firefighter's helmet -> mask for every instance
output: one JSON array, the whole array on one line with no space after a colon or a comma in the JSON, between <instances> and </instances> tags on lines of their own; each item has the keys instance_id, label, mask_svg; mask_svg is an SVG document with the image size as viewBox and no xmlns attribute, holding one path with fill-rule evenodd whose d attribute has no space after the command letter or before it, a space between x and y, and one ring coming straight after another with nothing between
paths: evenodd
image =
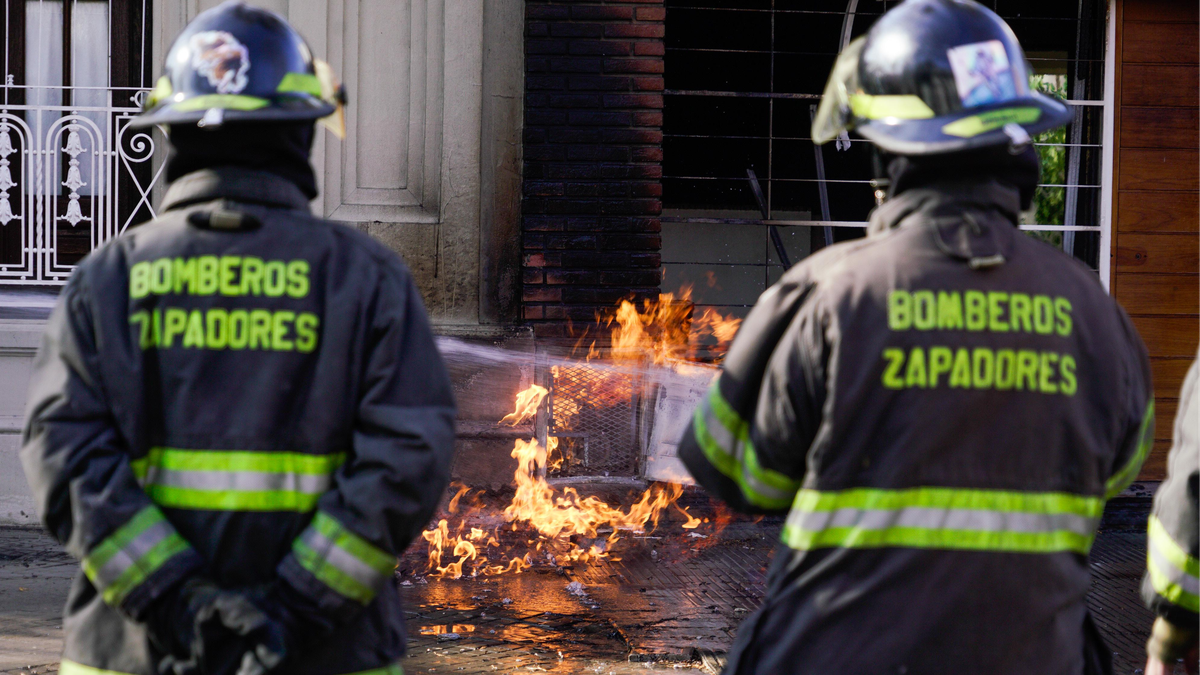
<instances>
[{"instance_id":1,"label":"firefighter's helmet","mask_svg":"<svg viewBox=\"0 0 1200 675\"><path fill-rule=\"evenodd\" d=\"M178 36L167 55L163 73L145 102L143 113L130 122L132 126L195 124L218 126L226 122L323 120L337 133L341 124L345 94L328 64L314 58L304 39L280 15L232 0L198 15Z\"/></svg>"},{"instance_id":2,"label":"firefighter's helmet","mask_svg":"<svg viewBox=\"0 0 1200 675\"><path fill-rule=\"evenodd\" d=\"M823 143L853 129L888 153L907 155L930 155L970 150L998 145L1027 143L1029 136L1066 124L1073 118L1070 107L1059 99L1031 90L1028 65L1023 50L1009 26L993 12L972 0L908 0L882 16L866 34L849 43L839 56L830 77L812 131L814 142Z\"/></svg>"}]
</instances>

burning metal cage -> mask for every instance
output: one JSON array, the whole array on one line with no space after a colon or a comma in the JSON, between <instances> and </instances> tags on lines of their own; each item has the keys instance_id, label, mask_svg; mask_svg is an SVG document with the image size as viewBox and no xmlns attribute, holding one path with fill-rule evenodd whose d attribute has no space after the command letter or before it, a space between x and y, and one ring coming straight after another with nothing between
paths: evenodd
<instances>
[{"instance_id":1,"label":"burning metal cage","mask_svg":"<svg viewBox=\"0 0 1200 675\"><path fill-rule=\"evenodd\" d=\"M535 434L545 448L549 438L556 438L558 445L548 460L548 475L555 477L630 478L638 476L645 443L644 435L646 411L643 407L645 380L633 370L618 370L590 365L586 362L570 365L552 365L540 358L537 369L537 378L549 392L535 421Z\"/></svg>"},{"instance_id":2,"label":"burning metal cage","mask_svg":"<svg viewBox=\"0 0 1200 675\"><path fill-rule=\"evenodd\" d=\"M544 448L552 437L557 439L557 446L548 458L546 473L551 478L594 481L648 480L689 481L687 473L677 458L676 446L695 407L718 371L715 366L696 363L653 364L649 361L615 367L611 363L579 362L551 365L546 357L539 357L536 369L537 382L549 391L534 421L534 431L538 441Z\"/></svg>"}]
</instances>

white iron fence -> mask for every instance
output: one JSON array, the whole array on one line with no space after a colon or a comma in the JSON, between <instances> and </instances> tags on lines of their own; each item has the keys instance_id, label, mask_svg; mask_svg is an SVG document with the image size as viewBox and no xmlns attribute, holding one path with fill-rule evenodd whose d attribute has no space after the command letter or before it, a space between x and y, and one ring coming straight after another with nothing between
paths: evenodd
<instances>
[{"instance_id":1,"label":"white iron fence","mask_svg":"<svg viewBox=\"0 0 1200 675\"><path fill-rule=\"evenodd\" d=\"M63 285L82 256L125 231L131 224L154 217L151 191L162 174L164 163L151 161L160 150L148 129L129 129L128 122L139 112L145 89L37 87L39 100L107 99L107 105L0 105L0 237L15 244L16 236L4 230L19 228L19 246L11 246L0 261L0 285ZM35 89L12 85L10 80L4 92Z\"/></svg>"}]
</instances>

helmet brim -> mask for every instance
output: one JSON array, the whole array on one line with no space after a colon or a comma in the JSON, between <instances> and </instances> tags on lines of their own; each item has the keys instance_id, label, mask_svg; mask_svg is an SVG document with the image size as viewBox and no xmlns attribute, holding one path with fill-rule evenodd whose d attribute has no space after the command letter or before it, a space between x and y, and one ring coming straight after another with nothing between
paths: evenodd
<instances>
[{"instance_id":1,"label":"helmet brim","mask_svg":"<svg viewBox=\"0 0 1200 675\"><path fill-rule=\"evenodd\" d=\"M1004 130L1004 125L1011 123L1019 124L1031 136L1068 124L1075 118L1071 107L1056 98L1033 91L1028 95L988 106L966 109L959 113L926 119L888 119L872 120L857 126L858 133L888 153L896 155L938 155L1003 145L1012 142Z\"/></svg>"},{"instance_id":2,"label":"helmet brim","mask_svg":"<svg viewBox=\"0 0 1200 675\"><path fill-rule=\"evenodd\" d=\"M335 105L314 96L296 96L282 96L267 100L265 104L252 109L248 109L223 105L197 106L194 98L185 98L177 101L168 99L130 120L128 127L137 128L159 125L195 124L202 120L211 108L222 109L222 123L253 122L278 122L316 120L332 115L338 109Z\"/></svg>"},{"instance_id":3,"label":"helmet brim","mask_svg":"<svg viewBox=\"0 0 1200 675\"><path fill-rule=\"evenodd\" d=\"M1070 123L1073 119L1072 107L1057 99L1037 92L1032 92L1028 95L987 106L973 107L952 115L946 115L924 119L904 119L886 118L860 123L855 130L884 151L894 154L916 156L959 152L1006 144L1012 142L1002 127L1013 121L1023 127L1030 136Z\"/></svg>"}]
</instances>

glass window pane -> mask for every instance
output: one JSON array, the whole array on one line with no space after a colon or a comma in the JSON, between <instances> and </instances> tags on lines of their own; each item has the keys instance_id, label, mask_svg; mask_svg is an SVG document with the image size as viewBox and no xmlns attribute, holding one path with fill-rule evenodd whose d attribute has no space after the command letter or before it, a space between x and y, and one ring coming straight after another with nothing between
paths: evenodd
<instances>
[{"instance_id":1,"label":"glass window pane","mask_svg":"<svg viewBox=\"0 0 1200 675\"><path fill-rule=\"evenodd\" d=\"M71 20L72 102L77 107L106 107L109 103L107 89L110 75L108 2L99 1L81 2L76 0L72 4ZM107 113L99 111L77 111L78 115L90 121L78 123L85 129L80 135L85 154L78 154L80 177L84 184L77 190L80 195L94 195L103 193L103 177L100 171L101 158L94 152L106 134Z\"/></svg>"},{"instance_id":2,"label":"glass window pane","mask_svg":"<svg viewBox=\"0 0 1200 675\"><path fill-rule=\"evenodd\" d=\"M31 88L27 90L26 103L33 106L60 106L62 102L62 27L63 15L61 2L41 0L27 0L26 5L26 64L25 83ZM32 114L28 120L35 134L39 136L59 117L60 112L43 110Z\"/></svg>"}]
</instances>

